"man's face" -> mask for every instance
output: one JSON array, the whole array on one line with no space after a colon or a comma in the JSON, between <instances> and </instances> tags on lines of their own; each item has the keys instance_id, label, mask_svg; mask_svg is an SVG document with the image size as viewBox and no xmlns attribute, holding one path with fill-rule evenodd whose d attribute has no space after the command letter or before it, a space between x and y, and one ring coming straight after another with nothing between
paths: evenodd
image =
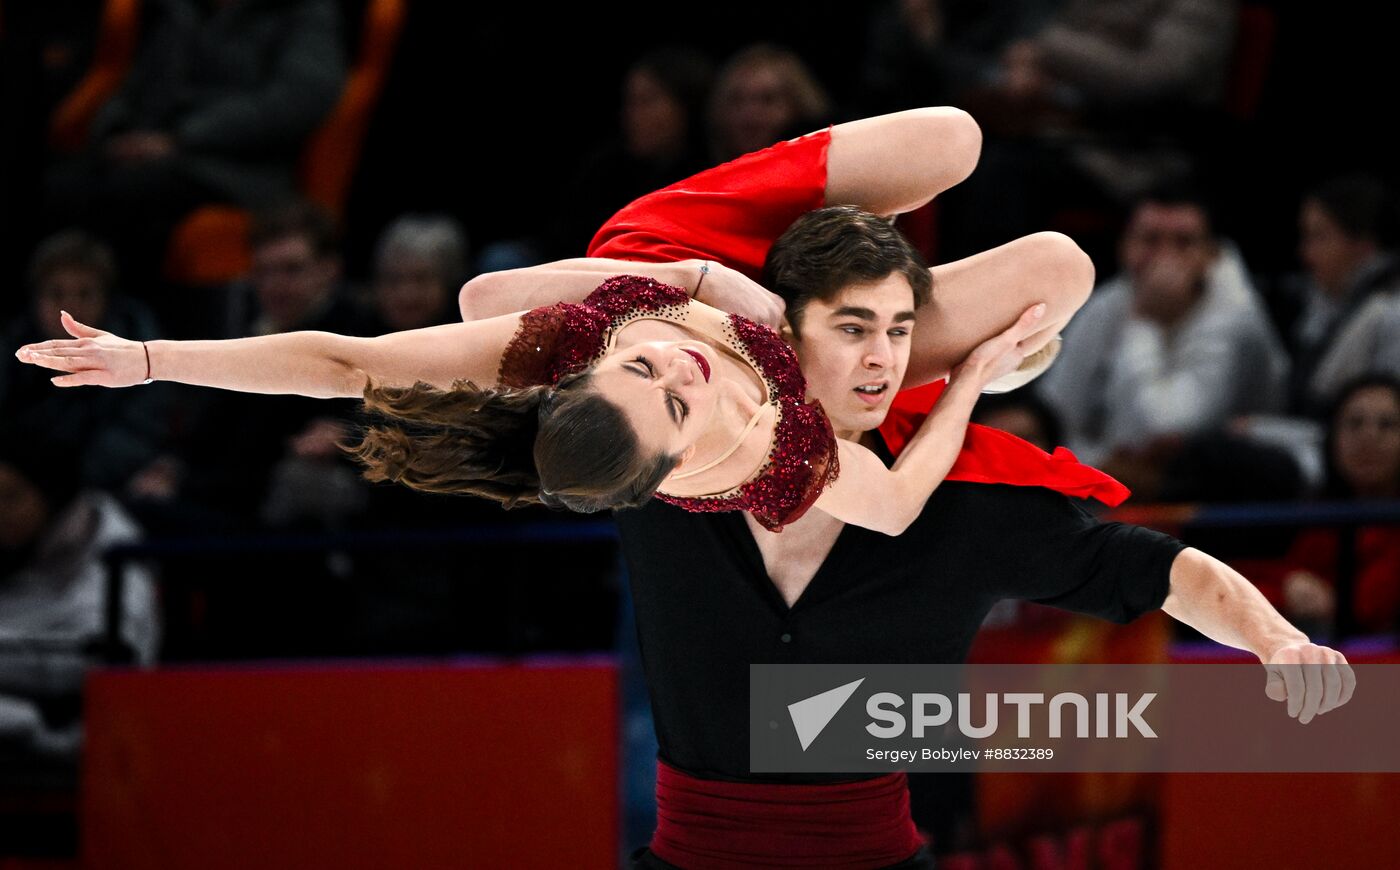
<instances>
[{"instance_id":1,"label":"man's face","mask_svg":"<svg viewBox=\"0 0 1400 870\"><path fill-rule=\"evenodd\" d=\"M910 337L914 324L914 293L906 278L897 272L875 282L847 286L830 301L811 300L802 311L799 334L793 342L807 380L809 396L820 401L839 437L857 441L860 434L878 427L883 421L906 372L911 346Z\"/></svg>"},{"instance_id":2,"label":"man's face","mask_svg":"<svg viewBox=\"0 0 1400 870\"><path fill-rule=\"evenodd\" d=\"M287 236L261 245L253 253L251 278L255 288L259 309L278 332L298 329L331 296L339 265L334 257L318 257L310 241L302 236Z\"/></svg>"},{"instance_id":3,"label":"man's face","mask_svg":"<svg viewBox=\"0 0 1400 870\"><path fill-rule=\"evenodd\" d=\"M1137 281L1142 281L1153 265L1162 260L1174 261L1199 279L1204 276L1216 253L1206 216L1198 207L1188 204L1164 204L1148 202L1138 206L1133 215L1122 242L1121 256L1125 270Z\"/></svg>"}]
</instances>

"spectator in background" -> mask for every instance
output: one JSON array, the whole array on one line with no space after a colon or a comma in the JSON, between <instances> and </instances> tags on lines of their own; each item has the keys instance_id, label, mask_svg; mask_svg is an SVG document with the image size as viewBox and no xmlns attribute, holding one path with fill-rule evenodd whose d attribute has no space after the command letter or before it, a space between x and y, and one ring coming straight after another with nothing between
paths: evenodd
<instances>
[{"instance_id":1,"label":"spectator in background","mask_svg":"<svg viewBox=\"0 0 1400 870\"><path fill-rule=\"evenodd\" d=\"M566 195L557 213L551 244L555 258L575 257L584 252L595 231L618 210L640 196L690 176L707 165L703 118L714 74L712 61L694 49L675 46L652 50L636 61L625 75L619 137L590 154L566 190Z\"/></svg>"},{"instance_id":2,"label":"spectator in background","mask_svg":"<svg viewBox=\"0 0 1400 870\"><path fill-rule=\"evenodd\" d=\"M1310 394L1315 402L1339 394L1344 384L1366 372L1383 372L1400 378L1400 288L1372 294L1347 322L1318 366L1310 381Z\"/></svg>"},{"instance_id":3,"label":"spectator in background","mask_svg":"<svg viewBox=\"0 0 1400 870\"><path fill-rule=\"evenodd\" d=\"M346 77L341 14L334 0L166 0L148 5L135 63L122 87L93 119L89 147L76 158L55 167L47 182L50 213L62 223L84 221L116 242L129 274L145 282L155 279L170 230L193 208L209 202L228 202L251 208L266 207L294 193L294 168L303 142L333 107Z\"/></svg>"},{"instance_id":4,"label":"spectator in background","mask_svg":"<svg viewBox=\"0 0 1400 870\"><path fill-rule=\"evenodd\" d=\"M1206 432L1224 426L1234 415L1276 409L1282 401L1287 362L1237 251L1217 237L1207 205L1197 192L1168 188L1143 199L1135 208L1119 247L1123 272L1097 289L1066 330L1064 347L1057 362L1042 378L1040 392L1065 421L1071 449L1090 464L1109 462L1115 455L1147 450L1155 439Z\"/></svg>"},{"instance_id":5,"label":"spectator in background","mask_svg":"<svg viewBox=\"0 0 1400 870\"><path fill-rule=\"evenodd\" d=\"M1360 174L1330 180L1308 192L1301 205L1299 256L1307 271L1305 283L1291 288L1301 310L1289 333L1294 365L1290 385L1294 411L1312 416L1327 408L1339 387L1345 382L1385 362L1385 355L1396 356L1394 348L1376 344L1385 337L1388 304L1375 298L1377 294L1400 291L1400 263L1389 249L1394 229L1390 197L1380 180ZM1361 324L1342 341L1340 337L1350 329L1353 320Z\"/></svg>"},{"instance_id":6,"label":"spectator in background","mask_svg":"<svg viewBox=\"0 0 1400 870\"><path fill-rule=\"evenodd\" d=\"M1036 33L1007 45L989 82L966 93L960 105L976 116L989 136L976 173L950 197L944 256L961 257L1052 226L1054 217L1067 207L1105 214L1119 214L1143 195L1183 173L1200 170L1196 159L1219 132L1220 112L1232 51L1239 5L1231 0L1068 0ZM1079 238L1093 254L1096 240Z\"/></svg>"},{"instance_id":7,"label":"spectator in background","mask_svg":"<svg viewBox=\"0 0 1400 870\"><path fill-rule=\"evenodd\" d=\"M303 200L293 200L254 215L249 237L252 253L252 267L248 282L256 308L241 314L235 322L234 335L262 335L301 329L353 332L356 315L352 305L340 288L342 265L338 231L334 218L318 206Z\"/></svg>"},{"instance_id":8,"label":"spectator in background","mask_svg":"<svg viewBox=\"0 0 1400 870\"><path fill-rule=\"evenodd\" d=\"M164 506L150 522L241 527L253 524L258 516L279 525L306 519L319 523L359 504L363 485L339 471L349 469L332 445L355 406L350 400L327 403L298 396L255 396L226 392L188 394L189 417L178 437L178 450L157 459L133 482L133 494L143 500L147 509ZM255 215L251 231L252 265L247 291L238 298L252 302L251 309L232 314L233 336L260 335L298 330L323 330L346 334L362 334L363 321L340 288L341 260L335 223L331 217L313 204L297 201Z\"/></svg>"},{"instance_id":9,"label":"spectator in background","mask_svg":"<svg viewBox=\"0 0 1400 870\"><path fill-rule=\"evenodd\" d=\"M1331 415L1326 443L1327 483L1322 497L1334 500L1400 500L1400 380L1388 375L1368 375L1351 382L1340 392ZM1353 613L1357 627L1364 632L1394 631L1400 623L1400 530L1392 526L1370 526L1356 531ZM1285 560L1289 567L1283 578L1282 593L1285 612L1301 620L1326 625L1334 618L1337 605L1335 587L1340 535L1335 528L1303 530Z\"/></svg>"},{"instance_id":10,"label":"spectator in background","mask_svg":"<svg viewBox=\"0 0 1400 870\"><path fill-rule=\"evenodd\" d=\"M741 50L727 61L719 73L711 98L709 113L710 162L718 164L769 146L778 141L810 132L831 121L832 107L827 94L803 61L790 50L767 44L756 44Z\"/></svg>"},{"instance_id":11,"label":"spectator in background","mask_svg":"<svg viewBox=\"0 0 1400 870\"><path fill-rule=\"evenodd\" d=\"M154 384L121 402L108 401L106 396L84 395L53 388L47 375L8 357L0 365L0 422L7 426L21 425L61 448L84 486L120 492L130 477L155 458L163 447L171 394L167 385ZM45 338L69 338L59 324L59 312L64 309L80 320L123 335L131 333L139 340L158 337L159 329L145 305L116 293L116 265L109 246L78 230L69 230L50 237L41 243L29 262L30 302L27 313L6 324L0 332L10 344Z\"/></svg>"},{"instance_id":12,"label":"spectator in background","mask_svg":"<svg viewBox=\"0 0 1400 870\"><path fill-rule=\"evenodd\" d=\"M1056 413L1048 404L1031 390L1024 389L1002 394L991 394L981 397L973 411L970 421L1008 432L1028 442L1048 453L1053 453L1056 447L1063 444L1062 426Z\"/></svg>"},{"instance_id":13,"label":"spectator in background","mask_svg":"<svg viewBox=\"0 0 1400 870\"><path fill-rule=\"evenodd\" d=\"M928 105L962 105L965 94L992 81L1000 70L1000 58L1008 43L1035 34L1058 4L1055 0L1011 0L991 4L978 0L889 0L871 17L862 81L865 109L888 112Z\"/></svg>"},{"instance_id":14,"label":"spectator in background","mask_svg":"<svg viewBox=\"0 0 1400 870\"><path fill-rule=\"evenodd\" d=\"M142 532L112 496L82 487L68 452L45 432L17 429L8 420L0 434L0 763L12 771L23 766L45 771L74 763L81 744L81 691L84 672L95 656L88 649L103 637L106 569L101 556L111 546L139 541ZM156 658L160 624L152 575L146 568L128 564L124 580L121 636L136 662L148 665Z\"/></svg>"},{"instance_id":15,"label":"spectator in background","mask_svg":"<svg viewBox=\"0 0 1400 870\"><path fill-rule=\"evenodd\" d=\"M375 257L371 316L363 334L377 335L447 323L460 319L456 302L457 293L467 278L468 247L465 233L456 221L444 215L407 215L397 219L385 229L378 242Z\"/></svg>"}]
</instances>

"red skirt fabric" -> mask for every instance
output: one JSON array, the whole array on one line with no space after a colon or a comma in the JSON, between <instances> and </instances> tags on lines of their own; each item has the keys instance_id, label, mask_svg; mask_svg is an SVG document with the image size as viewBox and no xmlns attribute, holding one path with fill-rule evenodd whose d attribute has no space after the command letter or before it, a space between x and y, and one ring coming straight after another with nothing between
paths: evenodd
<instances>
[{"instance_id":1,"label":"red skirt fabric","mask_svg":"<svg viewBox=\"0 0 1400 870\"><path fill-rule=\"evenodd\" d=\"M588 247L588 256L656 263L692 259L716 260L757 280L772 244L800 215L824 206L826 179L826 156L831 137L829 129L784 142L715 167L636 200L617 213L598 232Z\"/></svg>"},{"instance_id":2,"label":"red skirt fabric","mask_svg":"<svg viewBox=\"0 0 1400 870\"><path fill-rule=\"evenodd\" d=\"M737 870L754 867L867 868L893 865L910 858L924 843L910 816L907 776L900 772L851 783L811 785L746 783L699 779L659 761L657 785L657 826L649 848L658 858L675 865L696 870Z\"/></svg>"},{"instance_id":3,"label":"red skirt fabric","mask_svg":"<svg viewBox=\"0 0 1400 870\"><path fill-rule=\"evenodd\" d=\"M588 256L657 263L689 259L712 259L758 279L771 244L803 213L825 206L826 162L831 136L829 128L752 153L642 197L622 209L600 229L589 246ZM1129 497L1129 490L1107 474L1080 463L1063 446L1051 454L1005 432L974 424L969 427L960 456L945 479L960 481L1045 487L1071 496L1095 499L1114 507ZM880 430L891 450L897 456L934 405L944 386L940 383L900 392Z\"/></svg>"},{"instance_id":4,"label":"red skirt fabric","mask_svg":"<svg viewBox=\"0 0 1400 870\"><path fill-rule=\"evenodd\" d=\"M1000 430L974 423L969 425L962 449L945 479L968 482L1044 487L1073 497L1094 499L1114 508L1128 498L1130 490L1110 475L1079 462L1068 448L1057 447L1051 455L1022 439ZM946 386L946 382L940 381L897 394L880 429L881 435L896 457L916 432Z\"/></svg>"}]
</instances>

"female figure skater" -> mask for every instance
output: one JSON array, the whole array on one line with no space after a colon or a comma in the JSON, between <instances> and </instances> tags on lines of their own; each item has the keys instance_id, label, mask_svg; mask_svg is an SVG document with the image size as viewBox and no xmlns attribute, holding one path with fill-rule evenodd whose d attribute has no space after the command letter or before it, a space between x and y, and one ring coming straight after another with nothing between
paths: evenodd
<instances>
[{"instance_id":1,"label":"female figure skater","mask_svg":"<svg viewBox=\"0 0 1400 870\"><path fill-rule=\"evenodd\" d=\"M55 384L125 386L153 378L248 391L328 397L364 395L370 406L419 425L373 427L357 451L375 475L429 490L477 493L506 502L537 501L585 510L638 504L656 492L692 510L744 509L775 531L814 504L844 522L896 534L912 519L956 458L972 404L986 384L1012 371L1048 340L1088 292L1093 273L1080 268L1080 286L1061 287L1055 316L1034 304L1005 329L1007 302L1021 305L1011 292L989 304L1001 310L977 315L966 276L958 302L943 305L945 328L914 344L910 375L927 380L968 344L968 325L1000 320L992 337L972 347L937 406L891 470L858 444L836 440L818 406L804 403L805 385L792 352L769 330L691 300L686 290L632 277L609 281L580 305L560 304L528 312L365 339L302 332L214 342L130 342L63 318L72 339L27 346L17 354L24 361L68 372ZM768 150L819 148L823 169L829 143L832 178L864 185L867 201L891 196L890 181L908 186L890 162L912 136L937 132L942 162L957 164L955 171L922 175L922 185L884 211L916 206L970 170L978 145L975 125L957 110L927 110L849 124ZM1015 242L960 270L977 278L1006 278ZM1020 294L1042 290L1021 276Z\"/></svg>"}]
</instances>

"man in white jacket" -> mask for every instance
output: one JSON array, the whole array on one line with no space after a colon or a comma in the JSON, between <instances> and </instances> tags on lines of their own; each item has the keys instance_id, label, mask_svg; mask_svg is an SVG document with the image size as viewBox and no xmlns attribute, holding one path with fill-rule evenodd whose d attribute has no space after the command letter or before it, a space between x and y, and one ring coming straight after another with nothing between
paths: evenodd
<instances>
[{"instance_id":1,"label":"man in white jacket","mask_svg":"<svg viewBox=\"0 0 1400 870\"><path fill-rule=\"evenodd\" d=\"M82 731L77 712L84 674L92 659L87 647L102 636L107 572L101 556L110 547L140 540L141 530L113 497L95 490L79 491L74 458L33 438L25 438L13 431L0 434L0 764L72 762L81 744ZM153 578L149 570L132 564L125 572L122 637L140 664L152 664L157 650L159 625Z\"/></svg>"},{"instance_id":2,"label":"man in white jacket","mask_svg":"<svg viewBox=\"0 0 1400 870\"><path fill-rule=\"evenodd\" d=\"M1236 249L1216 237L1206 205L1188 189L1156 192L1136 205L1121 244L1122 272L1097 289L1066 330L1060 358L1042 379L1040 392L1063 418L1070 447L1088 464L1102 462L1120 449L1144 444L1164 435L1189 435L1218 428L1237 415L1279 410L1284 399L1287 359Z\"/></svg>"}]
</instances>

